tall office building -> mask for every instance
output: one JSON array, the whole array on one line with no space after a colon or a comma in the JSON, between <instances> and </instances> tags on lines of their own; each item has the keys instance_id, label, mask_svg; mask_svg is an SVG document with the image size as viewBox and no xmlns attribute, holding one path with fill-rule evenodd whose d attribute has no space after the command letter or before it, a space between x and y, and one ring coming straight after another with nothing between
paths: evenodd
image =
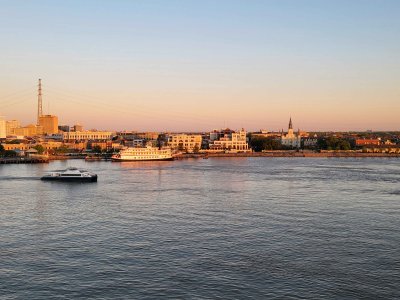
<instances>
[{"instance_id":1,"label":"tall office building","mask_svg":"<svg viewBox=\"0 0 400 300\"><path fill-rule=\"evenodd\" d=\"M3 117L0 116L0 138L6 138L6 122Z\"/></svg>"},{"instance_id":2,"label":"tall office building","mask_svg":"<svg viewBox=\"0 0 400 300\"><path fill-rule=\"evenodd\" d=\"M55 134L58 133L58 117L53 115L43 115L39 117L39 125L43 127L43 133L47 135Z\"/></svg>"}]
</instances>

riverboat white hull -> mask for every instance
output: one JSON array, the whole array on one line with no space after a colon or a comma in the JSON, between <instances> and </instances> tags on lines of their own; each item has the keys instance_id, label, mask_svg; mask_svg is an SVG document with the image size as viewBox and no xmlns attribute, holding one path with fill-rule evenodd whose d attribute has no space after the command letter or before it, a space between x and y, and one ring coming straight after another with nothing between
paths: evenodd
<instances>
[{"instance_id":1,"label":"riverboat white hull","mask_svg":"<svg viewBox=\"0 0 400 300\"><path fill-rule=\"evenodd\" d=\"M139 158L112 158L112 161L169 161L173 160L172 156L171 158L155 158L151 159Z\"/></svg>"},{"instance_id":2,"label":"riverboat white hull","mask_svg":"<svg viewBox=\"0 0 400 300\"><path fill-rule=\"evenodd\" d=\"M112 156L112 161L160 161L173 160L172 153L170 148L145 147L132 147L119 151L121 152Z\"/></svg>"}]
</instances>

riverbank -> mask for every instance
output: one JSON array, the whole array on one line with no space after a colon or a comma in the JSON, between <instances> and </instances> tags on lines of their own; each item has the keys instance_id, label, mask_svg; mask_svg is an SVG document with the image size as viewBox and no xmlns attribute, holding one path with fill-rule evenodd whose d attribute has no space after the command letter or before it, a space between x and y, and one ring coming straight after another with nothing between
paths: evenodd
<instances>
[{"instance_id":1,"label":"riverbank","mask_svg":"<svg viewBox=\"0 0 400 300\"><path fill-rule=\"evenodd\" d=\"M308 158L400 158L400 153L369 153L345 151L315 152L276 151L271 151L267 152L258 152L236 153L185 153L174 156L174 160L180 160L194 158L200 159L217 158L244 158L251 157L288 158L301 158L299 157ZM25 164L44 163L48 163L49 161L77 159L85 159L85 156L63 156L59 155L57 156L53 156L37 158L22 157L12 158L0 158L0 164ZM97 161L101 160L106 161L110 159L101 158L99 159L90 159L85 161Z\"/></svg>"},{"instance_id":2,"label":"riverbank","mask_svg":"<svg viewBox=\"0 0 400 300\"><path fill-rule=\"evenodd\" d=\"M214 157L212 158L237 157L296 157L324 158L335 157L341 158L352 157L380 157L384 158L391 157L396 157L400 158L400 153L368 153L358 152L342 151L334 152L336 151L328 152L307 152L285 151L270 151L268 152L258 152L236 153L211 153L189 154L181 154L175 157L175 159L200 158L205 158L203 159Z\"/></svg>"},{"instance_id":3,"label":"riverbank","mask_svg":"<svg viewBox=\"0 0 400 300\"><path fill-rule=\"evenodd\" d=\"M61 160L78 159L85 159L86 156L84 155L76 155L72 156L68 155L52 155L48 156L48 159L51 160Z\"/></svg>"}]
</instances>

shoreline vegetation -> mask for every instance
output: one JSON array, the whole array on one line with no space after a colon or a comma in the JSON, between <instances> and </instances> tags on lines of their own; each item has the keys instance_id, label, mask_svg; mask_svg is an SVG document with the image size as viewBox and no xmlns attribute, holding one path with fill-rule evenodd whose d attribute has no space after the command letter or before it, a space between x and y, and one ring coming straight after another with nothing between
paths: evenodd
<instances>
[{"instance_id":1,"label":"shoreline vegetation","mask_svg":"<svg viewBox=\"0 0 400 300\"><path fill-rule=\"evenodd\" d=\"M352 157L396 157L400 158L400 153L373 153L365 152L343 151L330 151L322 152L304 151L281 150L277 151L257 152L231 153L216 153L186 154L182 154L175 157L176 159L195 158L204 158L243 157L285 157L289 158L296 157L306 157L314 158L312 157L328 158L332 157L333 158L337 157L341 158Z\"/></svg>"}]
</instances>

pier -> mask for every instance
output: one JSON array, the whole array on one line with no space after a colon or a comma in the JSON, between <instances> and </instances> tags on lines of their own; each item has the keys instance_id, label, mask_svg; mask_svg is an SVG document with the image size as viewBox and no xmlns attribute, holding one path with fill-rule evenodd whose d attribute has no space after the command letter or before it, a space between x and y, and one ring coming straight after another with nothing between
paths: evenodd
<instances>
[{"instance_id":1,"label":"pier","mask_svg":"<svg viewBox=\"0 0 400 300\"><path fill-rule=\"evenodd\" d=\"M18 157L16 158L0 158L0 164L25 164L44 163L48 163L50 159L46 158L38 158L22 157Z\"/></svg>"}]
</instances>

